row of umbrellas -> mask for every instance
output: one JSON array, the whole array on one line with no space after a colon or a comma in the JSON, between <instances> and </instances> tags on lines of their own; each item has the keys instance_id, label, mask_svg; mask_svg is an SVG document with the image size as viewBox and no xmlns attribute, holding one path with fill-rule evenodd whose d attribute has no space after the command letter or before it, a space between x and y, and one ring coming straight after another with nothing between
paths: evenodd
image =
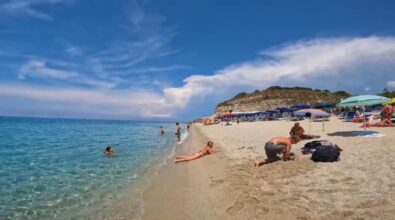
<instances>
[{"instance_id":1,"label":"row of umbrellas","mask_svg":"<svg viewBox=\"0 0 395 220\"><path fill-rule=\"evenodd\" d=\"M362 107L369 106L382 104L386 104L395 103L395 98L392 99L380 96L374 95L361 95L357 96L354 96L343 100L336 106L341 107L351 107L364 106ZM307 112L308 113L313 117L328 117L331 115L330 114L324 111L317 109L307 108L305 109L301 109L297 111L294 113L297 117L299 115L301 116L305 116Z\"/></svg>"},{"instance_id":2,"label":"row of umbrellas","mask_svg":"<svg viewBox=\"0 0 395 220\"><path fill-rule=\"evenodd\" d=\"M360 95L358 96L354 96L343 100L336 106L339 107L362 107L382 104L386 104L395 103L395 98L392 99L380 96L374 95ZM316 117L328 117L331 115L330 114L326 112L319 109L314 109L309 106L301 104L296 105L292 106L288 109L278 109L279 111L292 110L296 116L305 116L308 112L313 118ZM325 107L334 106L331 104L327 104L323 103L321 107ZM233 114L229 113L227 114L231 115ZM226 113L224 116L228 116ZM269 112L271 111L266 111Z\"/></svg>"}]
</instances>

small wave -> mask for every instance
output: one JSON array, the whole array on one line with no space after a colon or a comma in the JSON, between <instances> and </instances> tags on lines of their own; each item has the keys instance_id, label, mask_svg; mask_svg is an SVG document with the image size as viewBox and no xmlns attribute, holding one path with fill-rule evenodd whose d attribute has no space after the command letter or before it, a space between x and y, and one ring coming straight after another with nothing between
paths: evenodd
<instances>
[{"instance_id":1,"label":"small wave","mask_svg":"<svg viewBox=\"0 0 395 220\"><path fill-rule=\"evenodd\" d=\"M181 139L178 143L178 144L182 144L187 138L189 136L189 132L187 131L185 131L185 132L181 134Z\"/></svg>"}]
</instances>

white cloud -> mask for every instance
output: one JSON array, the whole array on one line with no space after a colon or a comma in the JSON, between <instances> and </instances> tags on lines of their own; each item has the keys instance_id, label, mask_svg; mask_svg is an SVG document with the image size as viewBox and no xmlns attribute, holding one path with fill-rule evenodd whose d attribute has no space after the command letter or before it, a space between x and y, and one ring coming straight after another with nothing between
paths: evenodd
<instances>
[{"instance_id":1,"label":"white cloud","mask_svg":"<svg viewBox=\"0 0 395 220\"><path fill-rule=\"evenodd\" d=\"M33 59L31 60L30 60L20 68L19 75L18 77L21 79L25 79L29 75L34 77L47 78L51 78L63 80L79 76L79 73L72 71L59 70L51 68L48 68L45 62L45 61L37 59Z\"/></svg>"},{"instance_id":2,"label":"white cloud","mask_svg":"<svg viewBox=\"0 0 395 220\"><path fill-rule=\"evenodd\" d=\"M75 56L83 54L82 53L82 52L81 48L80 48L76 46L70 46L66 48L65 51L65 52L71 56Z\"/></svg>"},{"instance_id":3,"label":"white cloud","mask_svg":"<svg viewBox=\"0 0 395 220\"><path fill-rule=\"evenodd\" d=\"M368 92L372 89L369 87L365 87L364 90L366 92Z\"/></svg>"},{"instance_id":4,"label":"white cloud","mask_svg":"<svg viewBox=\"0 0 395 220\"><path fill-rule=\"evenodd\" d=\"M395 81L388 81L387 86L392 89L395 89Z\"/></svg>"},{"instance_id":5,"label":"white cloud","mask_svg":"<svg viewBox=\"0 0 395 220\"><path fill-rule=\"evenodd\" d=\"M230 97L244 89L261 89L274 85L297 85L301 86L312 85L316 88L330 88L363 92L365 88L369 87L370 91L380 91L385 85L394 87L393 72L395 65L395 37L369 37L318 39L290 44L280 47L262 51L257 59L229 66L210 74L204 75L192 75L184 79L184 84L179 87L169 87L158 93L145 90L136 91L115 89L107 90L97 89L93 90L81 89L60 89L13 86L1 86L0 95L24 97L45 102L62 102L77 105L82 104L92 106L101 110L111 108L108 112L114 115L138 115L146 117L161 116L171 116L177 111L188 108L199 108L193 105L196 100L208 99L212 100L222 96ZM44 70L47 66L38 63L33 67ZM70 74L58 74L62 77L70 76ZM204 108L215 106L204 106Z\"/></svg>"},{"instance_id":6,"label":"white cloud","mask_svg":"<svg viewBox=\"0 0 395 220\"><path fill-rule=\"evenodd\" d=\"M50 88L46 88L34 86L18 85L0 85L0 96L13 97L21 97L36 100L47 103L64 103L71 109L75 109L75 106L87 106L97 110L92 112L92 114L99 113L119 117L168 117L170 116L168 107L157 94L145 91L133 90L104 90L80 89Z\"/></svg>"},{"instance_id":7,"label":"white cloud","mask_svg":"<svg viewBox=\"0 0 395 220\"><path fill-rule=\"evenodd\" d=\"M139 68L135 69L131 69L131 72L136 73L146 73L161 72L172 71L177 70L188 69L192 68L190 66L182 65L171 65L169 66L161 66L157 67L155 66Z\"/></svg>"},{"instance_id":8,"label":"white cloud","mask_svg":"<svg viewBox=\"0 0 395 220\"><path fill-rule=\"evenodd\" d=\"M356 86L360 83L374 83L371 79L378 81L382 81L394 74L390 71L385 72L378 74L383 67L395 67L395 37L367 37L365 38L350 38L318 39L305 42L300 42L282 47L262 51L261 53L265 58L260 57L255 60L229 66L211 75L193 75L185 79L183 87L173 88L169 88L164 91L165 99L180 107L186 106L193 97L204 96L215 94L225 91L230 90L235 87L257 88L261 88L286 82L296 85L306 84L309 80L315 82L316 87L321 88L329 87L335 83L346 83L352 86ZM367 68L373 72L366 72Z\"/></svg>"},{"instance_id":9,"label":"white cloud","mask_svg":"<svg viewBox=\"0 0 395 220\"><path fill-rule=\"evenodd\" d=\"M115 87L117 83L116 79L112 79L104 81L92 78L74 71L66 70L60 68L66 68L75 65L65 62L51 61L51 64L56 66L58 68L48 67L47 63L44 59L32 58L20 68L18 78L24 81L28 77L38 78L45 79L51 79L58 80L70 83L74 83L92 86L96 87L111 88Z\"/></svg>"},{"instance_id":10,"label":"white cloud","mask_svg":"<svg viewBox=\"0 0 395 220\"><path fill-rule=\"evenodd\" d=\"M37 9L37 7L41 6L42 5L49 5L60 4L65 3L70 1L68 0L9 0L4 3L0 4L0 12L2 12L10 15L21 16L31 17L44 20L52 20L52 16L48 14Z\"/></svg>"}]
</instances>

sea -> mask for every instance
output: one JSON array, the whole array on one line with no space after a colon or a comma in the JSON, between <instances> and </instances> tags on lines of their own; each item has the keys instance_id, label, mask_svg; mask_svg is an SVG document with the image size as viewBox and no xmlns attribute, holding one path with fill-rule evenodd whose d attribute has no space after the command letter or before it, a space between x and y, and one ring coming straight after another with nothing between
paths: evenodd
<instances>
[{"instance_id":1,"label":"sea","mask_svg":"<svg viewBox=\"0 0 395 220\"><path fill-rule=\"evenodd\" d=\"M0 219L115 219L119 218L134 219L139 219L143 213L144 205L142 201L142 194L158 171L167 161L174 152L177 143L175 137L175 123L104 120L62 119L15 117L0 117ZM104 156L103 152L107 145L113 146L115 153L112 157ZM159 127L164 126L165 134L160 136ZM182 139L186 138L188 132L183 132Z\"/></svg>"}]
</instances>

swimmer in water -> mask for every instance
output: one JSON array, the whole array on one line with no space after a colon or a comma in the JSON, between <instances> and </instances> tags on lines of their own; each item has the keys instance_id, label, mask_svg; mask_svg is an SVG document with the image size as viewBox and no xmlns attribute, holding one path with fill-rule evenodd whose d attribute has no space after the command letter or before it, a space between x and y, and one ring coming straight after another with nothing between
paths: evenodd
<instances>
[{"instance_id":1,"label":"swimmer in water","mask_svg":"<svg viewBox=\"0 0 395 220\"><path fill-rule=\"evenodd\" d=\"M105 155L108 156L112 156L114 154L114 150L113 150L112 146L107 146L104 152Z\"/></svg>"}]
</instances>

